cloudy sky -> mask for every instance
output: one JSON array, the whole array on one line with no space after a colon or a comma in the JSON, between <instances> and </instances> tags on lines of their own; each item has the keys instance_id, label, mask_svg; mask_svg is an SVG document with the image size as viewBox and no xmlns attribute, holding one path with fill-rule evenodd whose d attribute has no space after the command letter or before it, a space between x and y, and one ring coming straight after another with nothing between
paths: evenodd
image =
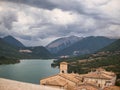
<instances>
[{"instance_id":1,"label":"cloudy sky","mask_svg":"<svg viewBox=\"0 0 120 90\"><path fill-rule=\"evenodd\" d=\"M69 36L74 35L82 37L91 36L105 36L109 37L120 38L120 0L0 0L0 37L5 37L3 36L11 35L18 39L19 40L27 46L36 46L41 45L45 46L46 45L53 40L60 37Z\"/></svg>"}]
</instances>

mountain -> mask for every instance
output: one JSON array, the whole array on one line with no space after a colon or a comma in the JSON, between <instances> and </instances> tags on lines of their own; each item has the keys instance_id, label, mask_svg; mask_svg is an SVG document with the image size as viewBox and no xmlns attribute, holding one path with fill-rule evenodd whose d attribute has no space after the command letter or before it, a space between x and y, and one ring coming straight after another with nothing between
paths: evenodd
<instances>
[{"instance_id":1,"label":"mountain","mask_svg":"<svg viewBox=\"0 0 120 90\"><path fill-rule=\"evenodd\" d=\"M113 52L116 51L120 51L120 39L117 40L109 45L100 50L101 51L109 51Z\"/></svg>"},{"instance_id":2,"label":"mountain","mask_svg":"<svg viewBox=\"0 0 120 90\"><path fill-rule=\"evenodd\" d=\"M52 56L52 55L46 48L42 46L34 47L23 47L23 45L19 43L22 43L20 42L16 39L12 38L14 37L8 36L10 37L0 38L0 57L10 58L15 59L24 59L33 58L31 59L40 58L51 58ZM7 42L6 40L8 40L9 38L11 42ZM18 48L19 46L20 48L21 49ZM13 42L15 43L10 43Z\"/></svg>"},{"instance_id":3,"label":"mountain","mask_svg":"<svg viewBox=\"0 0 120 90\"><path fill-rule=\"evenodd\" d=\"M0 40L0 56L10 57L14 58L18 58L22 56L21 55L18 51L17 48L16 48L8 43L6 43L1 37Z\"/></svg>"},{"instance_id":4,"label":"mountain","mask_svg":"<svg viewBox=\"0 0 120 90\"><path fill-rule=\"evenodd\" d=\"M57 39L46 46L47 49L52 53L56 53L68 47L74 43L82 39L81 37L73 36L68 36L70 37L65 37Z\"/></svg>"},{"instance_id":5,"label":"mountain","mask_svg":"<svg viewBox=\"0 0 120 90\"><path fill-rule=\"evenodd\" d=\"M25 47L22 43L13 37L11 36L7 36L3 38L3 40L13 46L18 47Z\"/></svg>"},{"instance_id":6,"label":"mountain","mask_svg":"<svg viewBox=\"0 0 120 90\"><path fill-rule=\"evenodd\" d=\"M38 46L34 47L26 47L22 50L30 50L32 52L28 53L22 52L27 55L28 55L32 58L43 58L41 59L45 58L44 59L48 58L52 58L52 55L45 47L41 46Z\"/></svg>"},{"instance_id":7,"label":"mountain","mask_svg":"<svg viewBox=\"0 0 120 90\"><path fill-rule=\"evenodd\" d=\"M58 55L80 55L93 53L98 50L110 44L116 40L114 39L112 39L100 36L94 37L95 36L92 36L84 38L83 39L77 42L70 46L59 52L58 51Z\"/></svg>"}]
</instances>

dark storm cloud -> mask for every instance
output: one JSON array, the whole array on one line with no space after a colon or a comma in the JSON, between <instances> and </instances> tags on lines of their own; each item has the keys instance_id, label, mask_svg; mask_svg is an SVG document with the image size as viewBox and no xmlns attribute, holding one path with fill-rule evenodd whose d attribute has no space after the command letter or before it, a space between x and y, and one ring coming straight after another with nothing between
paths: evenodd
<instances>
[{"instance_id":1,"label":"dark storm cloud","mask_svg":"<svg viewBox=\"0 0 120 90\"><path fill-rule=\"evenodd\" d=\"M103 0L99 3L97 3L99 1L96 1L96 3L94 3L93 4L94 7L90 8L88 7L91 3L89 4L90 1L85 1L87 2L80 0L82 1L68 0L6 0L4 1L9 1L17 3L21 3L29 5L40 8L47 9L49 10L50 9L60 8L61 9L64 11L71 11L79 13L82 15L84 15L88 17L95 18L93 19L100 20L109 21L109 23L114 23L114 24L117 22L111 21L109 20L112 18L102 13L102 11L101 11L97 8L108 4L111 0ZM91 1L92 2L94 2L94 1L95 0Z\"/></svg>"},{"instance_id":2,"label":"dark storm cloud","mask_svg":"<svg viewBox=\"0 0 120 90\"><path fill-rule=\"evenodd\" d=\"M26 4L32 6L40 8L49 9L54 9L52 8L56 7L56 5L49 2L49 0L0 0L2 1L6 1L15 3L19 4L23 3L21 4Z\"/></svg>"},{"instance_id":3,"label":"dark storm cloud","mask_svg":"<svg viewBox=\"0 0 120 90\"><path fill-rule=\"evenodd\" d=\"M104 6L102 5L107 5L110 1L111 0L106 0L102 3L95 5L96 6L95 8L89 8L84 4L87 4L83 2L85 1L80 0L82 1L67 0L1 0L4 1L13 2L18 4L23 3L21 4L26 4L31 6L41 8L50 10L52 9L59 8L63 10L64 11L71 11L79 13L83 15L84 15L97 19L101 20L102 19L104 20L108 18L108 17L101 13L102 12L96 9L96 7L97 7Z\"/></svg>"},{"instance_id":4,"label":"dark storm cloud","mask_svg":"<svg viewBox=\"0 0 120 90\"><path fill-rule=\"evenodd\" d=\"M82 1L81 2L77 2L73 0L0 0L2 1L13 2L18 4L22 3L23 4L29 5L35 7L51 10L52 9L59 8L66 11L72 11L77 12L81 14L92 15L90 16L95 16L100 14L101 13L93 9L92 10L88 8L84 7L86 6L81 3Z\"/></svg>"},{"instance_id":5,"label":"dark storm cloud","mask_svg":"<svg viewBox=\"0 0 120 90\"><path fill-rule=\"evenodd\" d=\"M87 2L86 0L84 1L80 0L82 1L68 0L0 0L2 1L13 2L18 4L23 3L21 4L25 4L36 7L50 10L52 9L59 8L66 11L71 11L76 12L81 14L86 15L90 17L92 17L98 19L104 19L108 17L106 16L102 16L101 11L97 10L96 11L96 7L100 7L108 4L111 0L106 0L103 2L98 4L94 4L95 7L91 8L87 7ZM88 5L89 7L89 2ZM91 2L93 2L92 0Z\"/></svg>"}]
</instances>

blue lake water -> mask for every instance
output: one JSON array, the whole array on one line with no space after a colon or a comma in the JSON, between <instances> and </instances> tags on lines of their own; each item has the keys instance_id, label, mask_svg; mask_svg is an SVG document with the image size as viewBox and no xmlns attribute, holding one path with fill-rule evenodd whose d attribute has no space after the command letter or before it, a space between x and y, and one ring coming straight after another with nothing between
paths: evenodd
<instances>
[{"instance_id":1,"label":"blue lake water","mask_svg":"<svg viewBox=\"0 0 120 90\"><path fill-rule=\"evenodd\" d=\"M34 83L39 84L40 80L43 78L45 78L52 75L59 73L59 69L57 68L53 68L51 67L51 63L54 61L50 59L49 60L33 59L27 59L25 60L21 60L21 62L17 64L4 65L0 65L0 77L3 78L11 79L20 81L25 82Z\"/></svg>"}]
</instances>

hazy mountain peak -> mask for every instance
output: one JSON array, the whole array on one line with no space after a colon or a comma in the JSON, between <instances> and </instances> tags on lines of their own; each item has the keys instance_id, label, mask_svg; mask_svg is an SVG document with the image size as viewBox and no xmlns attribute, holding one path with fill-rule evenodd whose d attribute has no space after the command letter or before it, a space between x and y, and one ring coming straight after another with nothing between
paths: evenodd
<instances>
[{"instance_id":1,"label":"hazy mountain peak","mask_svg":"<svg viewBox=\"0 0 120 90\"><path fill-rule=\"evenodd\" d=\"M115 39L111 39L106 37L100 36L90 36L85 38L84 38L81 40L68 47L63 50L62 49L59 53L58 51L58 55L75 55L73 54L77 52L77 55L79 55L93 53L98 50L110 44L115 41Z\"/></svg>"},{"instance_id":2,"label":"hazy mountain peak","mask_svg":"<svg viewBox=\"0 0 120 90\"><path fill-rule=\"evenodd\" d=\"M55 53L56 53L61 50L67 47L68 47L74 43L82 39L82 37L72 36L68 36L70 37L65 37L59 38L55 40L46 46L46 47L50 52Z\"/></svg>"},{"instance_id":3,"label":"hazy mountain peak","mask_svg":"<svg viewBox=\"0 0 120 90\"><path fill-rule=\"evenodd\" d=\"M5 36L4 39L9 38L15 39L13 36L9 35L7 36Z\"/></svg>"},{"instance_id":4,"label":"hazy mountain peak","mask_svg":"<svg viewBox=\"0 0 120 90\"><path fill-rule=\"evenodd\" d=\"M24 46L20 41L16 39L12 36L9 35L9 36L4 37L3 39L6 43L10 43L9 44L14 46L17 47L24 47Z\"/></svg>"}]
</instances>

